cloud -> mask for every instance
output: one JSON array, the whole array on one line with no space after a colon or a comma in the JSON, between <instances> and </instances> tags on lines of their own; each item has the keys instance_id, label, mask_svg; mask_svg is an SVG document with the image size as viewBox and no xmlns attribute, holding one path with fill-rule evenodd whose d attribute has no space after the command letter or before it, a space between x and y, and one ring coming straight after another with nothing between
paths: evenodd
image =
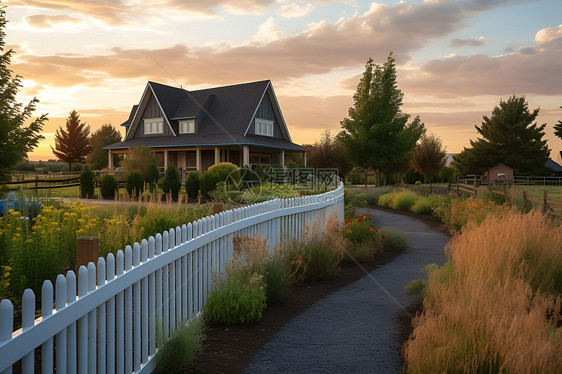
<instances>
[{"instance_id":1,"label":"cloud","mask_svg":"<svg viewBox=\"0 0 562 374\"><path fill-rule=\"evenodd\" d=\"M478 36L480 37L476 37L469 39L462 39L456 38L451 40L449 45L453 47L474 46L482 46L490 43L482 36Z\"/></svg>"},{"instance_id":2,"label":"cloud","mask_svg":"<svg viewBox=\"0 0 562 374\"><path fill-rule=\"evenodd\" d=\"M166 4L175 8L191 12L210 14L215 13L217 9L222 9L230 13L239 14L262 14L266 12L267 7L275 2L275 0L187 0L189 1L181 0L169 0Z\"/></svg>"},{"instance_id":3,"label":"cloud","mask_svg":"<svg viewBox=\"0 0 562 374\"><path fill-rule=\"evenodd\" d=\"M108 1L102 0L83 0L79 1L73 0L10 0L10 6L34 7L35 8L48 9L60 11L69 11L76 14L80 14L92 17L101 20L110 25L119 25L130 22L135 13L139 13L135 9L137 4L133 4L119 0L112 0Z\"/></svg>"},{"instance_id":4,"label":"cloud","mask_svg":"<svg viewBox=\"0 0 562 374\"><path fill-rule=\"evenodd\" d=\"M33 15L25 17L26 22L31 26L38 28L51 28L64 23L68 23L75 24L83 22L81 19L73 17L66 15Z\"/></svg>"},{"instance_id":5,"label":"cloud","mask_svg":"<svg viewBox=\"0 0 562 374\"><path fill-rule=\"evenodd\" d=\"M536 54L537 52L537 50L535 48L531 47L522 47L519 49L519 53L521 54L525 54L527 55Z\"/></svg>"},{"instance_id":6,"label":"cloud","mask_svg":"<svg viewBox=\"0 0 562 374\"><path fill-rule=\"evenodd\" d=\"M258 31L252 39L259 43L265 43L284 38L283 37L283 32L275 28L274 21L273 17L269 17L266 22L259 26Z\"/></svg>"},{"instance_id":7,"label":"cloud","mask_svg":"<svg viewBox=\"0 0 562 374\"><path fill-rule=\"evenodd\" d=\"M301 5L294 3L285 3L278 11L279 15L285 18L296 18L304 16L310 12L314 9L314 5L309 3Z\"/></svg>"},{"instance_id":8,"label":"cloud","mask_svg":"<svg viewBox=\"0 0 562 374\"><path fill-rule=\"evenodd\" d=\"M217 84L268 78L277 79L290 79L312 74L324 74L340 68L354 67L364 63L370 56L379 61L384 60L390 51L394 51L398 61L406 59L410 52L418 49L429 43L431 39L440 38L462 26L463 9L453 1L441 1L416 4L399 3L393 6L373 6L366 13L333 23L323 21L310 25L304 32L284 37L274 33L266 44L249 43L229 48L218 48L211 46L192 48L179 44L153 50L113 48L111 53L97 56L71 56L57 55L51 56L19 55L16 71L27 79L32 79L38 82L66 86L77 84L96 84L105 77L169 80L167 74L163 73L154 60L158 61L169 73L184 84ZM270 25L269 20L264 27L266 31ZM67 0L58 0L66 4Z\"/></svg>"}]
</instances>

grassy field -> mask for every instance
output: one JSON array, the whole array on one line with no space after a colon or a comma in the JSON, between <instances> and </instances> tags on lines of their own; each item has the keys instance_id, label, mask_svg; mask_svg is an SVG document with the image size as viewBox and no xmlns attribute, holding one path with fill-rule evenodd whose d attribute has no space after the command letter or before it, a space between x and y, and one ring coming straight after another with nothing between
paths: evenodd
<instances>
[{"instance_id":1,"label":"grassy field","mask_svg":"<svg viewBox=\"0 0 562 374\"><path fill-rule=\"evenodd\" d=\"M548 192L548 199L554 201L561 201L562 190L562 186L552 186L520 185L513 185L508 190L509 195L513 195L515 189L515 194L522 197L522 191L528 191L528 197L530 198L543 199L544 190ZM496 191L503 191L503 186L495 186L494 189Z\"/></svg>"}]
</instances>

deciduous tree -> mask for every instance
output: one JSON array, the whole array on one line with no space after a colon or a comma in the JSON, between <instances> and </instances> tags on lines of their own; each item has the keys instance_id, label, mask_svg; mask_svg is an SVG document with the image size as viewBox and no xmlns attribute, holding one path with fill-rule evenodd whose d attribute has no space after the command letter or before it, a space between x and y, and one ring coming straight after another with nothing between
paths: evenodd
<instances>
[{"instance_id":1,"label":"deciduous tree","mask_svg":"<svg viewBox=\"0 0 562 374\"><path fill-rule=\"evenodd\" d=\"M464 148L462 152L454 156L454 162L461 174L475 173L480 174L499 164L504 164L516 170L521 175L543 175L546 171L545 165L550 153L546 140L544 140L546 124L538 125L535 121L539 112L539 108L529 111L528 104L524 96L512 96L506 101L500 100L499 106L494 108L490 117L483 116L482 126L474 126L482 137L470 142L471 148Z\"/></svg>"},{"instance_id":2,"label":"deciduous tree","mask_svg":"<svg viewBox=\"0 0 562 374\"><path fill-rule=\"evenodd\" d=\"M313 145L304 145L308 149L307 154L307 166L315 168L331 168L338 169L339 176L343 180L347 174L351 171L353 164L346 158L344 145L338 136L332 136L330 130L325 130L320 139L316 141Z\"/></svg>"},{"instance_id":3,"label":"deciduous tree","mask_svg":"<svg viewBox=\"0 0 562 374\"><path fill-rule=\"evenodd\" d=\"M340 137L345 147L347 157L355 164L366 169L374 169L377 173L377 184L380 184L380 170L387 172L394 167L400 166L411 159L413 150L417 141L424 131L424 127L418 117L412 122L408 123L409 115L401 111L403 94L397 86L396 76L397 77L395 61L391 53L383 65L374 64L372 59L368 60L365 70L354 95L354 105L349 110L349 115L341 123L343 130Z\"/></svg>"},{"instance_id":4,"label":"deciduous tree","mask_svg":"<svg viewBox=\"0 0 562 374\"><path fill-rule=\"evenodd\" d=\"M72 163L82 162L86 162L86 156L91 152L90 135L90 127L85 123L80 121L80 115L74 110L70 112L70 114L66 121L65 130L61 127L55 131L55 148L51 148L57 159L68 164L70 172L72 169Z\"/></svg>"},{"instance_id":5,"label":"deciduous tree","mask_svg":"<svg viewBox=\"0 0 562 374\"><path fill-rule=\"evenodd\" d=\"M144 180L147 180L149 173L149 169L151 164L157 164L157 158L153 155L151 150L147 146L131 147L127 156L121 163L125 169L127 173L138 172L141 174Z\"/></svg>"},{"instance_id":6,"label":"deciduous tree","mask_svg":"<svg viewBox=\"0 0 562 374\"><path fill-rule=\"evenodd\" d=\"M27 158L27 154L35 148L43 137L40 133L44 124L48 120L45 114L26 124L34 111L39 100L35 98L24 107L15 100L21 85L21 76L13 74L9 67L14 50L10 49L5 52L5 34L4 29L6 25L5 12L5 7L0 6L0 184L7 182L13 169L18 163Z\"/></svg>"},{"instance_id":7,"label":"deciduous tree","mask_svg":"<svg viewBox=\"0 0 562 374\"><path fill-rule=\"evenodd\" d=\"M420 142L416 147L414 151L414 156L412 160L412 166L416 172L419 172L429 179L430 187L430 193L432 193L432 178L436 175L446 166L446 151L442 144L440 139L431 133L430 135L423 135Z\"/></svg>"},{"instance_id":8,"label":"deciduous tree","mask_svg":"<svg viewBox=\"0 0 562 374\"><path fill-rule=\"evenodd\" d=\"M108 151L102 147L121 141L121 134L117 131L115 127L110 124L104 124L97 130L92 133L91 140L92 151L87 156L88 165L94 170L99 170L108 167ZM119 155L115 154L113 156L113 165L119 165Z\"/></svg>"}]
</instances>

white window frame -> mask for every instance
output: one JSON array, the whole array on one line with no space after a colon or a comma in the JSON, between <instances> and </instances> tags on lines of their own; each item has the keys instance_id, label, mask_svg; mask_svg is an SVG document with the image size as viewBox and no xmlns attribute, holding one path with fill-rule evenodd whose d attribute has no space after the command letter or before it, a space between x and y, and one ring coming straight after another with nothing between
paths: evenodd
<instances>
[{"instance_id":1,"label":"white window frame","mask_svg":"<svg viewBox=\"0 0 562 374\"><path fill-rule=\"evenodd\" d=\"M163 134L163 129L164 119L165 118L162 117L158 118L148 118L144 119L144 134L146 135L159 134Z\"/></svg>"},{"instance_id":2,"label":"white window frame","mask_svg":"<svg viewBox=\"0 0 562 374\"><path fill-rule=\"evenodd\" d=\"M274 121L268 120L266 119L256 118L255 123L255 134L258 135L273 137L274 129L273 131L274 125Z\"/></svg>"},{"instance_id":3,"label":"white window frame","mask_svg":"<svg viewBox=\"0 0 562 374\"><path fill-rule=\"evenodd\" d=\"M195 133L195 119L189 119L185 120L180 120L179 123L179 133L182 134L191 134Z\"/></svg>"}]
</instances>

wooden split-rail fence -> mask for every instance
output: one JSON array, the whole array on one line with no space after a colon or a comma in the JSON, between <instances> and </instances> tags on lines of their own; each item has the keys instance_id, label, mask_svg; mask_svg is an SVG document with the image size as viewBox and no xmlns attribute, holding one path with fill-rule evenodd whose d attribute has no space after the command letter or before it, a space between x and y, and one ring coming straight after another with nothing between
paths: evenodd
<instances>
[{"instance_id":1,"label":"wooden split-rail fence","mask_svg":"<svg viewBox=\"0 0 562 374\"><path fill-rule=\"evenodd\" d=\"M50 281L44 281L41 297L41 317L35 318L35 295L31 289L25 290L22 301L22 328L13 332L13 305L8 299L0 302L0 373L11 373L13 365L21 360L22 373L33 373L39 366L35 361L35 350L41 346L40 370L44 373L151 373L155 367L155 356L158 352L157 325L166 340L181 325L187 323L202 310L212 289L212 273L223 273L227 261L233 257L233 237L240 235L261 236L267 239L270 250L286 241L303 240L306 226L315 223L324 224L330 215L335 215L339 222L343 221L344 196L343 184L324 194L287 199L277 199L219 213L169 230L119 251L80 268L77 275L72 271L59 275L54 286Z\"/></svg>"}]
</instances>

